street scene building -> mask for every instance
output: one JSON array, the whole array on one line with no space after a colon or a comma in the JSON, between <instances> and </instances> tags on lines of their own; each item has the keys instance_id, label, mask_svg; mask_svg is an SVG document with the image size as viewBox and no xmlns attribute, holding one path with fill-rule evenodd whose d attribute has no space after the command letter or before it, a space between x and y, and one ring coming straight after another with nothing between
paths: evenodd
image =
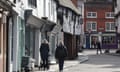
<instances>
[{"instance_id":1,"label":"street scene building","mask_svg":"<svg viewBox=\"0 0 120 72\"><path fill-rule=\"evenodd\" d=\"M117 39L115 26L116 26L115 24L114 13L112 9L112 0L111 1L109 0L100 0L102 1L96 0L97 1L93 0L89 0L85 2L84 7L84 30L86 37L86 48L94 48L93 42L96 37L102 44L102 48L117 48L117 43L116 39Z\"/></svg>"},{"instance_id":2,"label":"street scene building","mask_svg":"<svg viewBox=\"0 0 120 72\"><path fill-rule=\"evenodd\" d=\"M73 58L77 56L76 42L75 35L76 37L75 30L76 26L80 27L79 26L79 21L81 13L79 11L70 0L65 0L67 1L61 0L25 0L27 1L21 0L11 0L5 1L7 0L2 0L0 3L1 20L0 33L1 33L0 40L1 42L0 47L1 45L0 54L0 62L1 68L2 68L0 72L6 72L5 70L9 71L10 72L14 72L21 71L24 66L24 63L26 63L26 60L24 59L28 59L27 62L30 60L31 60L35 63L32 64L35 66L39 66L40 62L40 57L39 50L41 43L41 42L43 39L47 39L49 41L50 49L50 55L54 57L54 54L56 46L60 40L64 40L63 41L68 44L65 44L67 47L69 51L68 52L69 55L68 58ZM70 40L69 44L65 41ZM79 31L80 28L76 30ZM70 38L66 37L69 36ZM80 33L81 32L77 33L80 34ZM68 46L71 45L73 46ZM8 69L5 68L7 67Z\"/></svg>"},{"instance_id":3,"label":"street scene building","mask_svg":"<svg viewBox=\"0 0 120 72\"><path fill-rule=\"evenodd\" d=\"M40 66L41 62L40 47L43 40L46 39L48 42L50 53L49 51L49 56L50 70L51 70L53 66L53 69L57 67L57 61L55 58L55 52L56 48L60 42L61 41L63 41L68 53L66 58L67 62L65 66L70 65L75 62L76 64L76 60L80 61L81 64L83 60L87 61L89 57L88 56L92 57L91 52L91 51L88 50L88 55L84 55L84 51L82 54L83 49L93 49L96 50L96 49L93 43L95 39L99 40L101 44L101 48L104 50L105 49L112 49L116 51L119 51L120 45L120 24L119 26L120 18L119 14L120 12L120 7L119 5L120 1L118 0L0 0L0 72L23 72L28 69L40 72L39 71L38 67ZM103 55L103 60L107 57L112 57L110 56ZM93 57L98 58L98 55Z\"/></svg>"},{"instance_id":4,"label":"street scene building","mask_svg":"<svg viewBox=\"0 0 120 72\"><path fill-rule=\"evenodd\" d=\"M116 24L116 28L117 32L118 43L120 39L119 33L120 35L120 30L119 17L119 13L120 11L118 2L119 4L120 2L119 0L115 0L114 3L114 8L115 18L116 22L115 20Z\"/></svg>"}]
</instances>

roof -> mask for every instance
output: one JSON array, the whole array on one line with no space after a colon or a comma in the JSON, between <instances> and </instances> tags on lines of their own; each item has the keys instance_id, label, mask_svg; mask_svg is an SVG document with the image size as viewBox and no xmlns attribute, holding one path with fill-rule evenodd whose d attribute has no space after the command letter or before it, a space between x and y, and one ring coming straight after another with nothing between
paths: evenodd
<instances>
[{"instance_id":1,"label":"roof","mask_svg":"<svg viewBox=\"0 0 120 72\"><path fill-rule=\"evenodd\" d=\"M74 4L73 4L71 0L58 0L60 5L62 5L63 6L71 9L75 12L80 15L81 14L79 10L78 11L78 7L77 9Z\"/></svg>"}]
</instances>

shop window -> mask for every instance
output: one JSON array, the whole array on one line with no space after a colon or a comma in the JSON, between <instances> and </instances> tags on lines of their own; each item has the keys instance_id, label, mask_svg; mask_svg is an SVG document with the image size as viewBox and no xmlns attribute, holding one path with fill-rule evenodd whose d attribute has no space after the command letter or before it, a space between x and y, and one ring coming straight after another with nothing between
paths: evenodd
<instances>
[{"instance_id":1,"label":"shop window","mask_svg":"<svg viewBox=\"0 0 120 72\"><path fill-rule=\"evenodd\" d=\"M91 48L95 48L94 44L95 40L98 40L98 36L91 36Z\"/></svg>"},{"instance_id":2,"label":"shop window","mask_svg":"<svg viewBox=\"0 0 120 72\"><path fill-rule=\"evenodd\" d=\"M115 44L115 39L116 41L115 36L103 36L102 39L102 43L105 44Z\"/></svg>"}]
</instances>

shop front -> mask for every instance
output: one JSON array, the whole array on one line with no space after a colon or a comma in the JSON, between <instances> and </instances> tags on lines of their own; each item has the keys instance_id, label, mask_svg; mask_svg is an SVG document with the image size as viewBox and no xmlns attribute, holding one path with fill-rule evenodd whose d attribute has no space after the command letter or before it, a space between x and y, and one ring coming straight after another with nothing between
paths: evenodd
<instances>
[{"instance_id":1,"label":"shop front","mask_svg":"<svg viewBox=\"0 0 120 72\"><path fill-rule=\"evenodd\" d=\"M25 35L25 49L26 53L24 53L28 56L29 56L35 60L35 64L37 67L40 63L40 53L39 49L42 41L43 39L47 39L50 43L50 41L52 42L53 42L55 41L51 41L51 40L55 40L53 39L54 38L50 39L51 37L50 36L51 33L50 33L53 29L56 24L48 20L47 21L47 17L41 17L43 18L36 17L36 16L32 14L32 10L26 10L25 13L25 21L26 25L25 30L26 28Z\"/></svg>"},{"instance_id":2,"label":"shop front","mask_svg":"<svg viewBox=\"0 0 120 72\"><path fill-rule=\"evenodd\" d=\"M94 40L96 39L100 41L101 43L101 47L104 49L116 49L117 47L117 42L116 38L117 40L116 35L115 33L107 33L99 34L95 33L97 34L93 34L87 35L86 33L86 48L89 48L94 49L95 48L94 45Z\"/></svg>"},{"instance_id":3,"label":"shop front","mask_svg":"<svg viewBox=\"0 0 120 72\"><path fill-rule=\"evenodd\" d=\"M103 48L107 49L105 48L110 49L116 49L117 48L117 44L116 35L114 34L103 34L102 39L102 48Z\"/></svg>"}]
</instances>

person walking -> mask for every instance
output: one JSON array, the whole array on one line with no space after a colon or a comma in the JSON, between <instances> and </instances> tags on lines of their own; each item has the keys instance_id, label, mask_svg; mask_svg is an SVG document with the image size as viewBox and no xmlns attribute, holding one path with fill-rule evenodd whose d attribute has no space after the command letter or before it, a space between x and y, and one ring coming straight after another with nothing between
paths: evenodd
<instances>
[{"instance_id":1,"label":"person walking","mask_svg":"<svg viewBox=\"0 0 120 72\"><path fill-rule=\"evenodd\" d=\"M101 45L100 41L97 41L97 54L99 54L99 50L101 55L102 53Z\"/></svg>"},{"instance_id":2,"label":"person walking","mask_svg":"<svg viewBox=\"0 0 120 72\"><path fill-rule=\"evenodd\" d=\"M45 71L46 68L48 71L49 67L49 62L48 64L49 60L48 62L49 52L49 45L47 40L45 39L44 38L43 42L40 47L40 51L41 59L43 61L39 61L43 63L41 64L42 66L41 67L43 67ZM40 69L40 67L38 68Z\"/></svg>"},{"instance_id":3,"label":"person walking","mask_svg":"<svg viewBox=\"0 0 120 72\"><path fill-rule=\"evenodd\" d=\"M57 59L59 66L59 71L62 72L63 70L65 57L67 56L67 50L63 43L64 42L60 42L56 49L55 54L55 58Z\"/></svg>"},{"instance_id":4,"label":"person walking","mask_svg":"<svg viewBox=\"0 0 120 72\"><path fill-rule=\"evenodd\" d=\"M95 39L94 42L94 46L97 50L97 54L99 54L99 50L101 55L102 54L101 45L100 41L97 39Z\"/></svg>"}]
</instances>

